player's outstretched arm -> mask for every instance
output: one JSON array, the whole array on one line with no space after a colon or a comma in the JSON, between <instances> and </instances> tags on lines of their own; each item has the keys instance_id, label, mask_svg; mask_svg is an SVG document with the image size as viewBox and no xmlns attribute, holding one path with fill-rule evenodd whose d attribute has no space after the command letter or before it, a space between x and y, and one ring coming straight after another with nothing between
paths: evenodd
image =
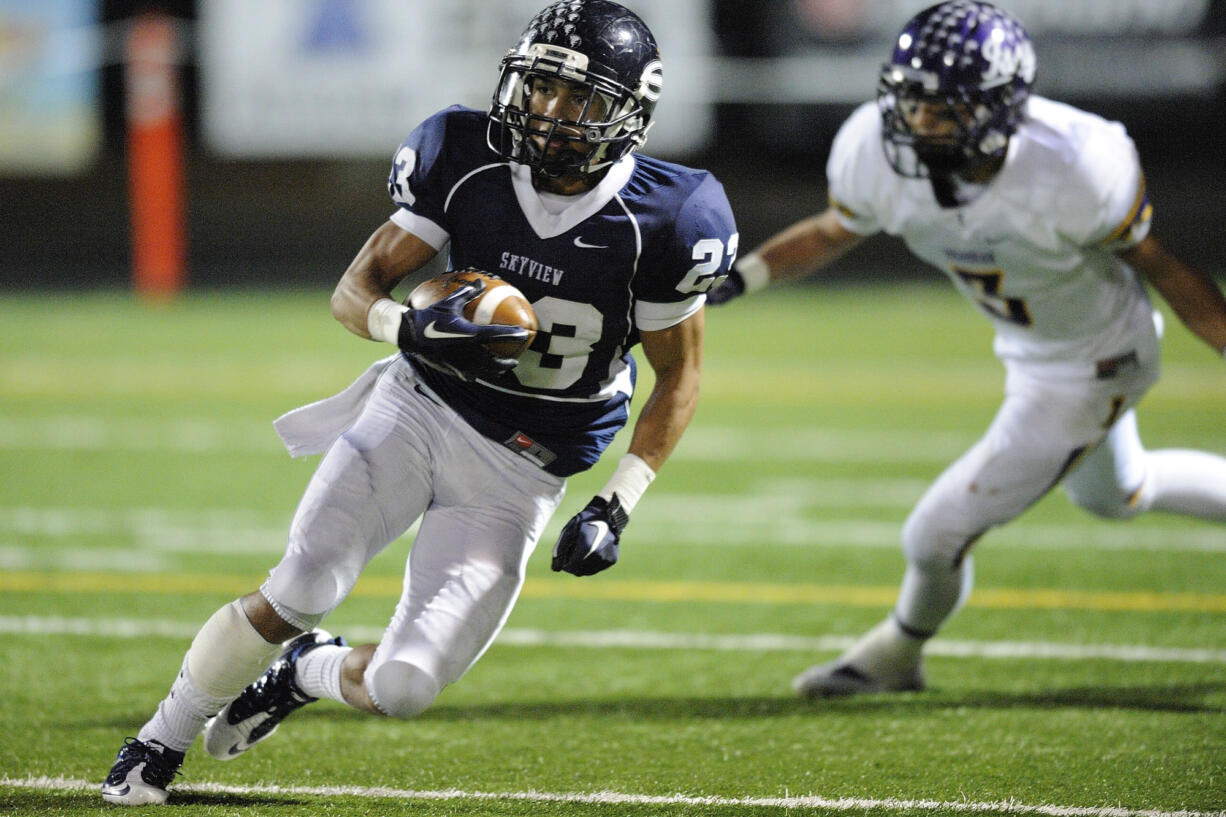
<instances>
[{"instance_id":1,"label":"player's outstretched arm","mask_svg":"<svg viewBox=\"0 0 1226 817\"><path fill-rule=\"evenodd\" d=\"M1217 285L1208 275L1184 262L1163 247L1151 234L1135 246L1120 253L1122 259L1145 276L1186 326L1218 353L1226 356L1226 299Z\"/></svg>"},{"instance_id":2,"label":"player's outstretched arm","mask_svg":"<svg viewBox=\"0 0 1226 817\"><path fill-rule=\"evenodd\" d=\"M831 207L821 213L797 222L769 239L754 251L738 260L723 283L708 293L707 304L719 305L736 296L763 288L774 281L797 279L813 273L829 265L861 242L864 236L846 229L839 221L835 209Z\"/></svg>"},{"instance_id":3,"label":"player's outstretched arm","mask_svg":"<svg viewBox=\"0 0 1226 817\"><path fill-rule=\"evenodd\" d=\"M629 448L603 490L563 528L553 552L552 569L582 576L597 573L617 563L620 535L629 520L629 515L661 466L675 447L694 414L699 392L704 313L700 310L680 323L661 331L643 331L642 338L644 353L656 376L656 382L637 420Z\"/></svg>"}]
</instances>

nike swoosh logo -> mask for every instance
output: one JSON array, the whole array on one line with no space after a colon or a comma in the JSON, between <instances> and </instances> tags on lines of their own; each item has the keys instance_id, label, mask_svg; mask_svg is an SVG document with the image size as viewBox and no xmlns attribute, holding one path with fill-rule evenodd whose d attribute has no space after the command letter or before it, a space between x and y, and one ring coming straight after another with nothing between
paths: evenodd
<instances>
[{"instance_id":1,"label":"nike swoosh logo","mask_svg":"<svg viewBox=\"0 0 1226 817\"><path fill-rule=\"evenodd\" d=\"M588 552L585 557L594 554L599 548L609 533L609 527L607 523L603 521L594 521L589 523L596 532L593 542Z\"/></svg>"},{"instance_id":2,"label":"nike swoosh logo","mask_svg":"<svg viewBox=\"0 0 1226 817\"><path fill-rule=\"evenodd\" d=\"M228 755L235 756L242 753L246 749L240 749L239 743L234 743L228 750Z\"/></svg>"},{"instance_id":3,"label":"nike swoosh logo","mask_svg":"<svg viewBox=\"0 0 1226 817\"><path fill-rule=\"evenodd\" d=\"M575 247L581 248L604 249L609 247L606 245L601 245L591 244L583 241L581 237L576 237L573 242Z\"/></svg>"},{"instance_id":4,"label":"nike swoosh logo","mask_svg":"<svg viewBox=\"0 0 1226 817\"><path fill-rule=\"evenodd\" d=\"M422 388L421 384L414 384L414 390L418 393L423 397L436 405L441 405L438 401L434 399Z\"/></svg>"},{"instance_id":5,"label":"nike swoosh logo","mask_svg":"<svg viewBox=\"0 0 1226 817\"><path fill-rule=\"evenodd\" d=\"M427 325L423 331L423 335L429 339L460 339L472 337L469 333L453 333L440 330L436 328L436 322L433 321Z\"/></svg>"}]
</instances>

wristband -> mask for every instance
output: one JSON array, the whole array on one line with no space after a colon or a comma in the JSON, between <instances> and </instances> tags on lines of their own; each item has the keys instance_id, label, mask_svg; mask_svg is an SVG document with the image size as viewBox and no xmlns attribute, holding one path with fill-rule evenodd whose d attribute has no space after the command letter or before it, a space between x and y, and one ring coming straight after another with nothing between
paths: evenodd
<instances>
[{"instance_id":1,"label":"wristband","mask_svg":"<svg viewBox=\"0 0 1226 817\"><path fill-rule=\"evenodd\" d=\"M389 298L380 298L373 303L368 311L367 320L368 333L372 339L394 344L398 343L399 330L402 316L409 308L404 306Z\"/></svg>"},{"instance_id":2,"label":"wristband","mask_svg":"<svg viewBox=\"0 0 1226 817\"><path fill-rule=\"evenodd\" d=\"M610 502L615 494L621 507L627 515L631 512L656 474L644 460L634 454L626 453L620 460L615 472L598 495Z\"/></svg>"},{"instance_id":3,"label":"wristband","mask_svg":"<svg viewBox=\"0 0 1226 817\"><path fill-rule=\"evenodd\" d=\"M745 286L745 292L750 293L766 287L771 282L771 273L770 268L761 255L755 252L747 255L738 260L735 265L737 271L741 276Z\"/></svg>"}]
</instances>

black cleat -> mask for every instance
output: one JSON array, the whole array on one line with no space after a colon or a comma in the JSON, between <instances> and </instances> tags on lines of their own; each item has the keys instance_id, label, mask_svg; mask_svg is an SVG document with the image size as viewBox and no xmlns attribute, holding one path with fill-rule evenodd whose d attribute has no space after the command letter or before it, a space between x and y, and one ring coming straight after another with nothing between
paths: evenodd
<instances>
[{"instance_id":1,"label":"black cleat","mask_svg":"<svg viewBox=\"0 0 1226 817\"><path fill-rule=\"evenodd\" d=\"M184 752L172 750L157 741L152 740L144 742L129 736L118 753L115 762L101 787L102 798L108 802L123 805L161 804L166 802L168 794L167 788L179 771L185 756Z\"/></svg>"},{"instance_id":2,"label":"black cleat","mask_svg":"<svg viewBox=\"0 0 1226 817\"><path fill-rule=\"evenodd\" d=\"M325 644L344 646L347 642L341 637L333 637L323 629L301 634L285 644L285 651L257 680L245 688L241 694L205 725L204 746L209 755L218 760L232 760L272 735L282 721L294 711L318 699L305 694L295 682L296 661L307 652Z\"/></svg>"}]
</instances>

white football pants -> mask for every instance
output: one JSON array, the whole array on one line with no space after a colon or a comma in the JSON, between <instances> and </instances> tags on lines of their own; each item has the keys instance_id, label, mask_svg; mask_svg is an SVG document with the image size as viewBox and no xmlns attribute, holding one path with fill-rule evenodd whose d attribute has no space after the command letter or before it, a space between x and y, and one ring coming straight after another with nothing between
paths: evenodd
<instances>
[{"instance_id":1,"label":"white football pants","mask_svg":"<svg viewBox=\"0 0 1226 817\"><path fill-rule=\"evenodd\" d=\"M371 680L385 663L396 662L434 693L462 677L499 633L522 587L527 559L564 494L565 482L478 433L429 391L406 362L398 359L383 372L355 424L330 446L308 486L292 522L287 551L260 590L283 618L301 629L312 629L345 598L370 560L422 518L406 565L403 593L366 672L367 687L378 706L385 708ZM419 693L384 689L381 697L398 699L384 710L389 715L425 707ZM385 673L384 677L404 677L404 671ZM401 706L401 697L418 698Z\"/></svg>"},{"instance_id":2,"label":"white football pants","mask_svg":"<svg viewBox=\"0 0 1226 817\"><path fill-rule=\"evenodd\" d=\"M902 538L907 564L895 613L898 624L915 636L930 636L961 605L970 591L974 578L969 550L984 532L1021 514L1063 479L1066 492L1076 504L1100 516L1124 519L1151 508L1226 521L1226 458L1195 451L1146 451L1140 442L1133 406L1157 378L1157 366L1141 368L1118 380L1044 384L1011 371L1007 379L1005 400L983 438L942 473L920 500L903 526Z\"/></svg>"}]
</instances>

